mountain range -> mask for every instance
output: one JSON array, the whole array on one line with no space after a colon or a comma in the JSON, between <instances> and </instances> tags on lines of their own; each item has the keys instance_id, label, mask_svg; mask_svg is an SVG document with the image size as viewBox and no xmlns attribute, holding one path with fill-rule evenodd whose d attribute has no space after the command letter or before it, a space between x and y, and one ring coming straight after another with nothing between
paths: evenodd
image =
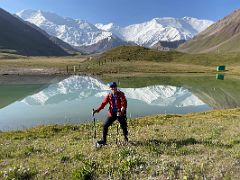
<instances>
[{"instance_id":1,"label":"mountain range","mask_svg":"<svg viewBox=\"0 0 240 180\"><path fill-rule=\"evenodd\" d=\"M74 19L60 16L50 12L46 12L38 10L25 10L13 15L0 8L0 48L1 52L9 52L23 55L34 56L63 56L80 52L91 53L95 53L102 52L115 47L123 45L137 45L160 50L165 50L176 49L182 52L193 53L224 52L240 52L240 46L239 42L240 38L240 9L236 10L232 13L215 23L208 20L200 20L192 17L176 18L167 17L163 18L155 18L149 21L138 24L134 24L124 27L122 27L114 23L104 24L99 23L93 24L84 20Z\"/></svg>"},{"instance_id":2,"label":"mountain range","mask_svg":"<svg viewBox=\"0 0 240 180\"><path fill-rule=\"evenodd\" d=\"M49 34L62 40L77 49L83 51L90 53L97 52L101 52L114 47L122 45L138 45L148 47L156 47L169 45L165 42L171 42L171 46L166 48L176 47L177 42L173 47L174 41L183 42L192 38L197 34L211 25L214 21L204 20L189 17L179 18L172 18L168 17L164 18L155 18L149 21L143 23L130 25L125 27L121 27L112 23L104 24L99 23L95 25L85 20L74 19L66 17L62 17L54 13L37 10L24 10L16 14L24 20L34 24L45 31Z\"/></svg>"},{"instance_id":3,"label":"mountain range","mask_svg":"<svg viewBox=\"0 0 240 180\"><path fill-rule=\"evenodd\" d=\"M199 34L191 40L182 45L178 50L189 53L206 53L213 52L217 53L224 52L240 52L240 9L234 11L234 12L215 23Z\"/></svg>"},{"instance_id":4,"label":"mountain range","mask_svg":"<svg viewBox=\"0 0 240 180\"><path fill-rule=\"evenodd\" d=\"M176 18L167 17L163 18L155 18L149 21L143 23L130 25L126 27L122 27L115 25L112 23L106 25L100 24L96 24L96 27L103 30L112 32L114 34L124 40L136 43L138 45L148 47L152 47L160 41L166 41L170 42L182 40L188 40L192 38L197 34L212 24L214 22L207 20L201 20L194 18L188 17L180 18Z\"/></svg>"}]
</instances>

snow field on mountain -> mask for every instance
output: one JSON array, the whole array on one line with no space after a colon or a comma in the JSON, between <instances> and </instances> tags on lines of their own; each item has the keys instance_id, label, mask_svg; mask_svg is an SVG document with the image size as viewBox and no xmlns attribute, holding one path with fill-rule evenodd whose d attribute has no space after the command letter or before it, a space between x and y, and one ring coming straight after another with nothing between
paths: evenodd
<instances>
[{"instance_id":1,"label":"snow field on mountain","mask_svg":"<svg viewBox=\"0 0 240 180\"><path fill-rule=\"evenodd\" d=\"M113 37L117 37L122 40L128 42L132 42L138 45L142 46L151 47L160 41L170 41L187 40L192 38L199 33L204 30L211 25L214 21L204 20L200 20L192 17L176 18L167 17L163 18L155 18L149 21L138 24L135 24L124 27L121 27L112 23L106 24L105 25L100 23L94 25L84 20L75 19L63 17L50 12L46 12L38 10L24 10L16 14L22 19L36 25L51 35L57 37L73 46L89 46L97 43L105 39L109 39Z\"/></svg>"}]
</instances>

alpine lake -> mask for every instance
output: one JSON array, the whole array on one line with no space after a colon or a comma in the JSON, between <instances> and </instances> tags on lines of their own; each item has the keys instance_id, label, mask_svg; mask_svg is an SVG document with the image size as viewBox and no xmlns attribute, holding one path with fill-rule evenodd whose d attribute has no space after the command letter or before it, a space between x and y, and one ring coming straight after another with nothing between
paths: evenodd
<instances>
[{"instance_id":1,"label":"alpine lake","mask_svg":"<svg viewBox=\"0 0 240 180\"><path fill-rule=\"evenodd\" d=\"M115 81L119 84L119 89L125 93L128 102L127 119L156 114L182 114L196 112L202 112L214 109L236 108L240 106L240 81L239 77L221 74L172 74L168 74L155 74L144 76L125 76L116 78L106 77L101 80L95 77L85 76L51 77L43 77L2 76L0 83L0 131L20 130L39 125L52 124L68 124L91 123L93 118L92 113L92 109L98 107L104 98L110 91L106 82ZM104 110L94 116L98 121L102 121L107 117L108 104Z\"/></svg>"}]
</instances>

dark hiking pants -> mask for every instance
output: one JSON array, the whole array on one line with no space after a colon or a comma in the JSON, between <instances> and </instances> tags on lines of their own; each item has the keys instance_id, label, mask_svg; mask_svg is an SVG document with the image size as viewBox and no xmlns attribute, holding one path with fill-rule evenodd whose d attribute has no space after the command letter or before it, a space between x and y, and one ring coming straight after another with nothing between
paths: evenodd
<instances>
[{"instance_id":1,"label":"dark hiking pants","mask_svg":"<svg viewBox=\"0 0 240 180\"><path fill-rule=\"evenodd\" d=\"M124 137L127 138L128 134L127 123L126 116L119 116L113 115L112 117L108 117L105 122L103 126L103 141L105 142L107 141L107 137L108 131L109 126L111 126L115 120L118 120L123 131Z\"/></svg>"}]
</instances>

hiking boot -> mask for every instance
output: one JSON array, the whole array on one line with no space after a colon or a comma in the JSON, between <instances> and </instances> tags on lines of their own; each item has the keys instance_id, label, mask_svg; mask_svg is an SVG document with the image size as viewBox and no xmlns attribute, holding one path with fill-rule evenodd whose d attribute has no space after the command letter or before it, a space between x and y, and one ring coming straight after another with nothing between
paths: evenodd
<instances>
[{"instance_id":1,"label":"hiking boot","mask_svg":"<svg viewBox=\"0 0 240 180\"><path fill-rule=\"evenodd\" d=\"M102 140L98 141L97 140L97 144L102 145L106 145L106 141Z\"/></svg>"},{"instance_id":2,"label":"hiking boot","mask_svg":"<svg viewBox=\"0 0 240 180\"><path fill-rule=\"evenodd\" d=\"M106 145L106 141L100 140L101 141L97 141L95 145L95 148L100 148L105 145Z\"/></svg>"}]
</instances>

